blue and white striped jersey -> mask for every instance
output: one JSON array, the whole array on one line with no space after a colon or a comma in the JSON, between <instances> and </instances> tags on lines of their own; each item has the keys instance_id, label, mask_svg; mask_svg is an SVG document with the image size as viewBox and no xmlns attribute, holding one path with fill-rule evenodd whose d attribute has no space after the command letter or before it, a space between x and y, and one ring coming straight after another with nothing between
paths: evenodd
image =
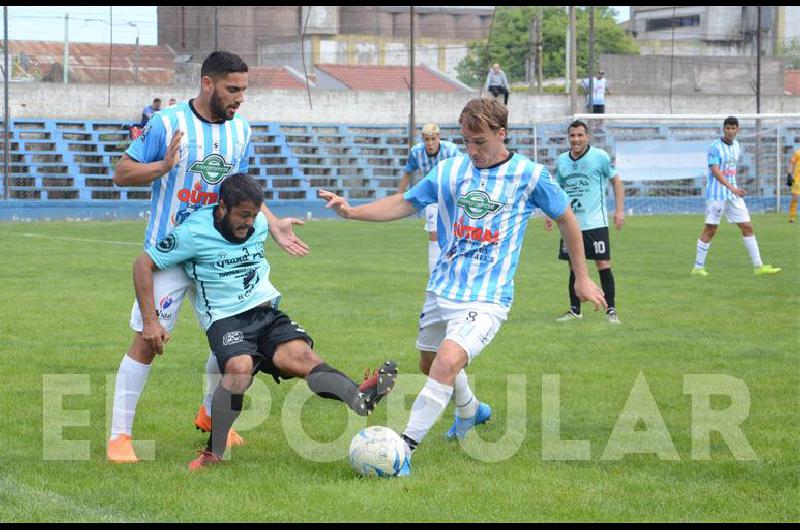
<instances>
[{"instance_id":1,"label":"blue and white striped jersey","mask_svg":"<svg viewBox=\"0 0 800 530\"><path fill-rule=\"evenodd\" d=\"M441 161L460 154L460 151L457 145L448 141L440 141L440 147L438 153L434 156L427 155L424 142L416 144L411 148L408 160L404 168L404 172L411 173L415 170L420 169L424 177L435 165Z\"/></svg>"},{"instance_id":2,"label":"blue and white striped jersey","mask_svg":"<svg viewBox=\"0 0 800 530\"><path fill-rule=\"evenodd\" d=\"M248 122L237 114L233 119L220 123L212 123L205 120L195 112L190 101L180 103L162 110L154 115L145 127L142 135L126 149L126 154L138 162L147 163L163 160L174 131L178 129L184 131L180 148L180 163L168 173L153 181L152 186L149 221L145 233L145 249L149 248L169 234L195 210L218 201L219 185L225 177L234 173L247 171L250 151L251 128Z\"/></svg>"},{"instance_id":3,"label":"blue and white striped jersey","mask_svg":"<svg viewBox=\"0 0 800 530\"><path fill-rule=\"evenodd\" d=\"M265 257L264 244L268 234L268 223L262 212L257 215L253 227L253 232L248 239L241 243L233 243L227 240L214 225L215 204L200 209L166 237L146 251L158 268L163 270L181 264L195 285L195 307L198 314L202 315L204 328L208 329L214 321L244 312L266 302L276 300L280 295L269 279L270 267Z\"/></svg>"},{"instance_id":4,"label":"blue and white striped jersey","mask_svg":"<svg viewBox=\"0 0 800 530\"><path fill-rule=\"evenodd\" d=\"M568 197L557 185L545 167L515 153L501 163L486 169L475 168L468 156L460 155L441 162L415 186L404 194L404 198L420 209L431 203L438 203L437 231L442 252L429 280L427 290L448 300L495 303L509 309L513 300L513 279L517 266L528 219L537 206L553 219L560 216L569 205Z\"/></svg>"},{"instance_id":5,"label":"blue and white striped jersey","mask_svg":"<svg viewBox=\"0 0 800 530\"><path fill-rule=\"evenodd\" d=\"M732 144L727 144L721 138L713 142L708 153L708 168L706 194L706 200L730 200L735 197L732 192L717 181L711 170L711 165L717 165L722 174L732 186L737 187L736 180L737 164L740 158L741 153L738 141L734 140Z\"/></svg>"}]
</instances>

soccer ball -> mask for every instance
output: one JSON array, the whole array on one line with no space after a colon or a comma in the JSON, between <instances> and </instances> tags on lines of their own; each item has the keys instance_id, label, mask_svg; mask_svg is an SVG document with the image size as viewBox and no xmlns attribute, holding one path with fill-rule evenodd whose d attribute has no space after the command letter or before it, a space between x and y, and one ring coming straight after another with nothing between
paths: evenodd
<instances>
[{"instance_id":1,"label":"soccer ball","mask_svg":"<svg viewBox=\"0 0 800 530\"><path fill-rule=\"evenodd\" d=\"M369 476L388 477L397 476L403 465L406 456L405 443L399 435L390 428L381 426L373 426L363 429L353 437L349 450L349 462L356 473L363 476Z\"/></svg>"}]
</instances>

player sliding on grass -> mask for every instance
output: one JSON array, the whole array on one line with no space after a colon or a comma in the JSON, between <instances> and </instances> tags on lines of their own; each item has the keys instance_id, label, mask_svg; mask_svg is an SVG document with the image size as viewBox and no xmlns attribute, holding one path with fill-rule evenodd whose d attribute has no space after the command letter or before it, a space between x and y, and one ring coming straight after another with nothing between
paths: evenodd
<instances>
[{"instance_id":1,"label":"player sliding on grass","mask_svg":"<svg viewBox=\"0 0 800 530\"><path fill-rule=\"evenodd\" d=\"M371 221L388 221L403 218L433 203L439 203L438 224L445 231L438 236L445 244L427 285L427 295L420 318L417 345L421 352L420 367L429 377L413 405L403 437L409 450L402 474L409 474L411 454L443 412L452 396L456 400L456 419L450 431L453 438L463 438L469 429L489 419L491 408L476 399L469 388L464 368L475 359L494 337L510 309L513 297L513 281L529 217L537 207L556 220L574 260L576 294L597 307L606 306L602 292L588 277L580 231L565 194L553 181L544 167L508 150L504 143L507 132L507 108L492 98L472 99L462 111L459 120L467 156L461 155L442 161L409 191L353 208L345 199L322 189L318 195L343 218Z\"/></svg>"},{"instance_id":2,"label":"player sliding on grass","mask_svg":"<svg viewBox=\"0 0 800 530\"><path fill-rule=\"evenodd\" d=\"M310 389L322 397L339 400L361 415L367 415L393 387L397 372L394 361L386 362L359 386L345 375L327 364L312 350L313 342L307 332L277 308L281 296L269 280L270 266L265 257L264 244L268 231L268 222L261 211L263 192L256 182L245 174L239 173L227 178L221 185L219 203L200 209L165 238L139 256L134 265L134 284L144 323L141 337L154 352L161 354L170 334L159 321L153 294L153 273L180 265L193 280L196 289L195 308L202 317L210 347L223 376L213 395L211 410L212 428L206 448L188 467L193 470L222 461L230 428L242 410L243 396L257 371L266 372L276 378L304 377Z\"/></svg>"},{"instance_id":3,"label":"player sliding on grass","mask_svg":"<svg viewBox=\"0 0 800 530\"><path fill-rule=\"evenodd\" d=\"M144 249L152 248L200 207L216 202L220 183L231 173L247 171L250 148L251 126L236 111L243 102L248 83L248 67L238 55L217 50L207 57L201 66L201 90L196 98L162 110L154 115L139 138L131 144L116 166L113 181L120 186L152 186L150 215L145 234ZM138 461L132 445L132 428L138 400L143 392L156 352L150 349L142 338L142 317L140 308L134 301L130 322L135 337L117 369L110 438L107 449L107 460L118 463L134 463ZM172 330L191 282L180 267L157 272L153 284L159 317L167 330ZM292 225L303 223L293 218L278 219L264 206L272 237L290 255L302 256L308 253L308 246L293 234ZM196 427L206 432L211 430L211 399L220 377L214 355L209 355L206 365L207 378L206 393L195 419ZM242 438L232 430L229 443L236 445L243 443Z\"/></svg>"},{"instance_id":4,"label":"player sliding on grass","mask_svg":"<svg viewBox=\"0 0 800 530\"><path fill-rule=\"evenodd\" d=\"M697 243L696 258L691 275L703 277L708 276L705 264L711 241L716 233L721 217L725 215L729 223L736 223L741 231L744 244L750 256L756 276L777 274L782 269L763 264L747 207L744 201L745 190L738 187L736 182L737 166L741 153L739 143L735 138L739 131L739 124L737 118L730 116L723 121L723 137L716 140L708 150L708 173L706 191L706 216L704 228Z\"/></svg>"}]
</instances>

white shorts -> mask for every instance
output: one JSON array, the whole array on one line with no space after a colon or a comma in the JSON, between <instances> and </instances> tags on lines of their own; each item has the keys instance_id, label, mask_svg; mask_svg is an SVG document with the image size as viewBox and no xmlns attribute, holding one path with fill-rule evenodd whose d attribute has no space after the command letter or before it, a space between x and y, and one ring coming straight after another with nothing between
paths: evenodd
<instances>
[{"instance_id":1,"label":"white shorts","mask_svg":"<svg viewBox=\"0 0 800 530\"><path fill-rule=\"evenodd\" d=\"M425 232L437 232L438 204L431 204L425 207Z\"/></svg>"},{"instance_id":2,"label":"white shorts","mask_svg":"<svg viewBox=\"0 0 800 530\"><path fill-rule=\"evenodd\" d=\"M192 301L194 296L194 289L191 281L180 265L167 269L153 272L153 278L154 298L157 312L161 323L170 333L177 322L179 312L187 292ZM140 333L143 329L143 323L138 301L135 300L131 311L130 326L133 331Z\"/></svg>"},{"instance_id":3,"label":"white shorts","mask_svg":"<svg viewBox=\"0 0 800 530\"><path fill-rule=\"evenodd\" d=\"M710 200L706 201L707 206L705 224L718 225L723 215L724 214L729 223L745 223L751 220L748 210L744 201L741 197L734 197L733 199L723 200Z\"/></svg>"},{"instance_id":4,"label":"white shorts","mask_svg":"<svg viewBox=\"0 0 800 530\"><path fill-rule=\"evenodd\" d=\"M499 305L482 302L457 302L445 299L428 291L420 317L417 347L422 351L436 352L445 338L454 342L466 350L469 363L489 344L500 328L502 322L507 318L508 310Z\"/></svg>"}]
</instances>

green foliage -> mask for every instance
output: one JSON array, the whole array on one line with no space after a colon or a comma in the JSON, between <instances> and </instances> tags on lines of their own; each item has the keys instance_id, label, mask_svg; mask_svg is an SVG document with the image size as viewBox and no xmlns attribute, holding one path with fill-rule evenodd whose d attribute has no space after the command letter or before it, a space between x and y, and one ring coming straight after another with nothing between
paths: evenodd
<instances>
[{"instance_id":1,"label":"green foliage","mask_svg":"<svg viewBox=\"0 0 800 530\"><path fill-rule=\"evenodd\" d=\"M471 457L464 447L443 439L454 413L450 405L414 455L412 476L395 480L361 480L350 471L345 455L325 463L301 457L283 429L286 398L303 380L284 381L279 386L261 374L246 396L246 413L262 414L263 421L239 429L248 442L220 466L192 474L185 467L208 437L195 431L192 422L202 394L208 345L187 303L163 355L156 358L136 414L134 438L155 444L154 458L135 465L110 465L104 456L114 376L132 336L128 324L132 298L131 262L141 251L143 222L68 222L2 223L0 238L7 266L0 270L0 409L3 413L0 471L0 522L179 521L364 521L798 521L797 489L800 463L797 407L800 318L797 295L800 234L784 215L754 215L762 255L784 271L773 277L755 278L736 226L722 225L711 249L708 279L689 277L703 216L630 216L622 232L612 231L618 309L623 325L613 328L587 306L583 320L564 325L553 320L567 308L567 264L556 259L559 231L545 232L538 217L531 220L517 272L514 307L496 337L468 369L476 396L494 406L493 418L476 433L488 445L505 439L519 420L525 432L520 448L495 463ZM280 308L310 331L320 356L353 378L388 356L399 362L398 386L372 417L372 423L401 430L424 379L418 372L419 353L414 347L427 272L427 241L419 219L389 223L314 221L297 230L313 250L305 259L292 258L267 241L272 280L283 296ZM726 439L712 430L709 460L692 459L692 398L682 388L685 374L725 374L743 381L751 394L747 417L739 426L760 461L735 460ZM680 460L662 460L654 454L630 454L615 462L601 458L640 372L645 378ZM560 439L587 440L591 447L590 461L547 461L543 456L543 373L560 376ZM302 426L318 444L347 436L345 408L338 402L310 397L302 409ZM55 433L69 444L89 440L89 459L45 459L44 450ZM45 400L44 375L73 374L86 388ZM525 391L509 394L509 375L525 378ZM731 405L725 395L712 398L715 416ZM268 392L273 400L256 406L252 394ZM506 403L517 396L526 405L522 411Z\"/></svg>"},{"instance_id":2,"label":"green foliage","mask_svg":"<svg viewBox=\"0 0 800 530\"><path fill-rule=\"evenodd\" d=\"M786 68L791 69L800 69L800 40L796 39L792 39L786 43L779 43L777 53L778 56L785 59L786 63Z\"/></svg>"},{"instance_id":3,"label":"green foliage","mask_svg":"<svg viewBox=\"0 0 800 530\"><path fill-rule=\"evenodd\" d=\"M457 67L458 79L474 88L484 83L491 64L495 62L500 64L510 83L524 81L527 62L531 55L530 25L541 9L535 6L497 7L489 47L484 41L470 43L468 54ZM569 20L564 8L548 7L542 9L544 20L542 32L543 44L543 74L545 78L565 76L565 62L566 30ZM638 47L629 35L617 25L612 8L605 6L595 6L595 62L602 53L638 54ZM589 46L589 17L587 9L578 9L576 14L578 53L578 75L582 77L588 75Z\"/></svg>"}]
</instances>

